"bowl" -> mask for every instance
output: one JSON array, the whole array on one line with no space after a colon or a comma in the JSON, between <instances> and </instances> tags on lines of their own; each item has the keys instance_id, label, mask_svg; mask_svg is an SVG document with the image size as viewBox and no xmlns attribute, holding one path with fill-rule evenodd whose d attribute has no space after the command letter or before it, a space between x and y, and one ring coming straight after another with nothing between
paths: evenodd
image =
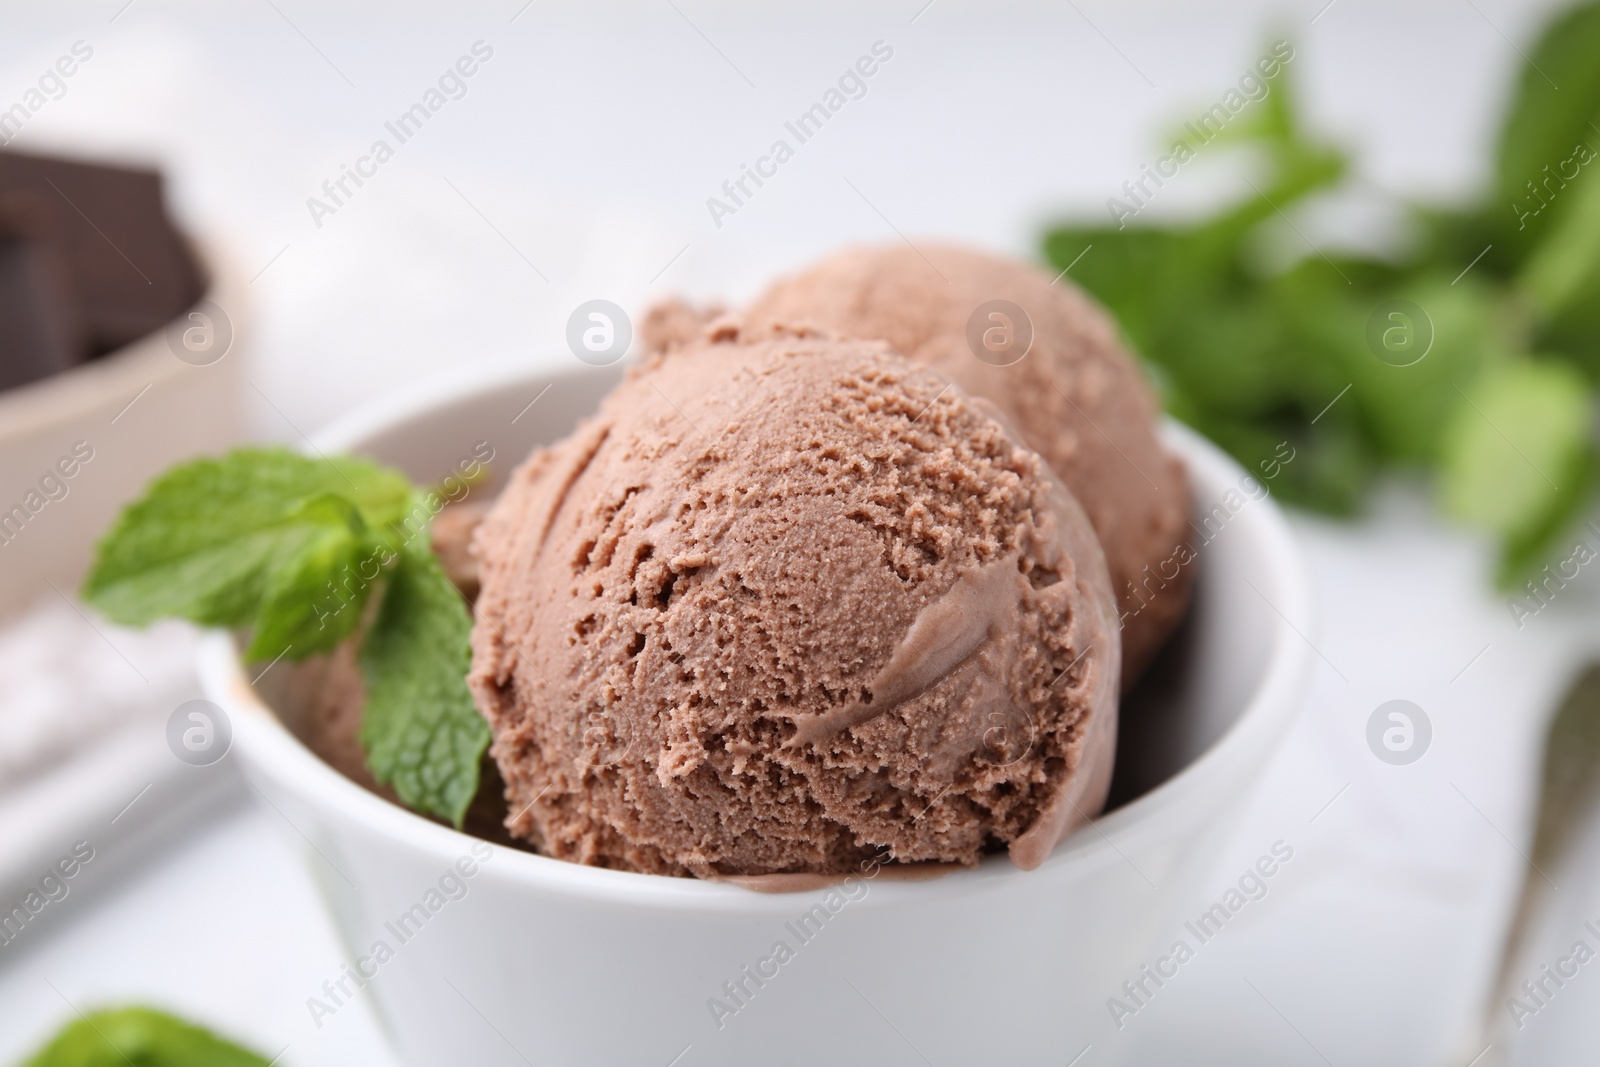
<instances>
[{"instance_id":1,"label":"bowl","mask_svg":"<svg viewBox=\"0 0 1600 1067\"><path fill-rule=\"evenodd\" d=\"M303 991L313 1030L325 1026L356 997L369 998L404 1062L418 1065L859 1063L1064 1064L1094 1043L1099 1064L1114 1060L1116 1024L1107 1004L1172 942L1175 904L1204 884L1219 850L1298 708L1307 682L1313 615L1306 578L1286 525L1262 485L1202 438L1169 424L1164 439L1187 466L1196 492L1197 581L1192 619L1161 669L1165 683L1124 718L1124 747L1149 756L1123 775L1144 775L1144 787L1060 844L1039 869L1021 873L1003 857L926 881L897 880L877 869L823 891L765 894L730 885L585 867L482 841L418 816L356 785L316 757L279 721L248 677L230 636L211 634L199 657L203 685L233 723L235 750L251 783L290 823L342 939L348 964L323 987ZM549 375L512 367L428 385L351 415L317 437L317 449L368 454L425 481L440 479L481 440L495 448L499 479L536 444L560 438L595 407L621 374L615 368Z\"/></svg>"}]
</instances>

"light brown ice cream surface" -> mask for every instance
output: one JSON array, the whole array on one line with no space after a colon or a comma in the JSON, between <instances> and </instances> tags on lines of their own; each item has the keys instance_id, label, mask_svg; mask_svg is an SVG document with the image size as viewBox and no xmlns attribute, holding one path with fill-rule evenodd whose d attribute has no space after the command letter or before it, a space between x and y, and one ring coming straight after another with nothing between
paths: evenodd
<instances>
[{"instance_id":1,"label":"light brown ice cream surface","mask_svg":"<svg viewBox=\"0 0 1600 1067\"><path fill-rule=\"evenodd\" d=\"M968 864L1004 848L1021 867L1036 866L1067 831L1100 809L1111 769L1120 654L1114 602L1100 549L1082 509L1041 460L961 391L876 343L776 336L746 344L722 329L723 343L692 343L632 374L571 437L528 458L476 532L479 580L471 687L495 734L491 751L506 782L511 831L558 858L647 873L735 878L849 873L867 861Z\"/></svg>"},{"instance_id":2,"label":"light brown ice cream surface","mask_svg":"<svg viewBox=\"0 0 1600 1067\"><path fill-rule=\"evenodd\" d=\"M639 330L641 350L648 353L658 353L689 345L697 341L707 326L723 314L723 309L715 306L699 308L677 299L667 299L652 306L641 321Z\"/></svg>"},{"instance_id":3,"label":"light brown ice cream surface","mask_svg":"<svg viewBox=\"0 0 1600 1067\"><path fill-rule=\"evenodd\" d=\"M478 593L478 567L476 558L471 553L472 534L488 510L489 503L473 500L445 505L434 518L430 527L430 541L432 550L446 574L470 603Z\"/></svg>"},{"instance_id":4,"label":"light brown ice cream surface","mask_svg":"<svg viewBox=\"0 0 1600 1067\"><path fill-rule=\"evenodd\" d=\"M964 249L921 244L850 249L772 286L744 312L745 337L756 339L776 325L792 330L809 326L839 337L886 340L894 349L975 396L992 401L1029 446L1044 456L1082 504L1103 545L1122 619L1124 685L1130 684L1180 621L1188 603L1192 568L1179 564L1189 513L1189 489L1180 463L1163 449L1155 435L1157 402L1134 361L1120 345L1112 319L1064 277L1058 279L1032 266ZM1019 351L978 358L983 330L996 323L980 307L998 299L1021 308L1027 321L1009 323L1018 337L1031 328L1032 342L1015 362L999 366ZM689 322L689 313L679 309L674 321Z\"/></svg>"}]
</instances>

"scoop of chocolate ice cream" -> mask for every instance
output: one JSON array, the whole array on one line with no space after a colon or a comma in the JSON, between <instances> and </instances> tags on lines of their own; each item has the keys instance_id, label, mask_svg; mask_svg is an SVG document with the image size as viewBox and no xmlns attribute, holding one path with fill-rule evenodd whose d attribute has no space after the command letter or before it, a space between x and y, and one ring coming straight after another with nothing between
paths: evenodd
<instances>
[{"instance_id":1,"label":"scoop of chocolate ice cream","mask_svg":"<svg viewBox=\"0 0 1600 1067\"><path fill-rule=\"evenodd\" d=\"M724 313L722 308L715 306L698 308L679 299L669 298L652 306L641 321L639 331L641 350L647 353L659 353L691 344L699 340L707 327Z\"/></svg>"},{"instance_id":2,"label":"scoop of chocolate ice cream","mask_svg":"<svg viewBox=\"0 0 1600 1067\"><path fill-rule=\"evenodd\" d=\"M1043 461L963 393L876 343L770 336L766 341L692 344L632 375L569 440L535 453L517 471L475 536L480 575L470 685L495 734L492 751L507 784L511 831L560 858L641 872L726 877L850 872L869 857L970 864L1003 847L1021 867L1037 866L1065 833L1099 810L1109 780L1120 652L1103 554L1081 509Z\"/></svg>"},{"instance_id":3,"label":"scoop of chocolate ice cream","mask_svg":"<svg viewBox=\"0 0 1600 1067\"><path fill-rule=\"evenodd\" d=\"M1025 264L954 247L898 245L852 249L773 285L744 313L746 336L754 338L773 326L818 328L841 337L881 339L946 380L996 404L1028 445L1044 456L1082 504L1103 545L1122 619L1124 684L1136 677L1181 619L1187 605L1192 575L1179 550L1189 516L1189 490L1182 466L1162 448L1155 435L1156 401L1138 368L1119 343L1113 321L1065 278L1058 279ZM992 328L1031 332L1031 345L979 358L985 332ZM1025 313L1023 322L1004 308L984 305L1005 300ZM989 319L994 310L1008 318Z\"/></svg>"}]
</instances>

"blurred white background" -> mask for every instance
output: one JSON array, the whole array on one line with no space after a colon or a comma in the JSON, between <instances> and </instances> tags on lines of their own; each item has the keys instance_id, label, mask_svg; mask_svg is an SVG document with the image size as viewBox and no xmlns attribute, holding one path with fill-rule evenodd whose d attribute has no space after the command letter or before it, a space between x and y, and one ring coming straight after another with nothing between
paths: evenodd
<instances>
[{"instance_id":1,"label":"blurred white background","mask_svg":"<svg viewBox=\"0 0 1600 1067\"><path fill-rule=\"evenodd\" d=\"M252 378L289 419L308 430L399 379L510 353L559 357L566 314L580 301L600 295L633 309L666 292L740 299L779 272L846 241L942 236L1033 255L1041 224L1068 211L1098 213L1179 121L1216 100L1275 36L1292 36L1300 53L1291 65L1315 122L1353 147L1374 186L1405 195L1464 195L1483 177L1497 112L1519 59L1513 45L1536 27L1540 6L1458 0L1402 5L1337 0L1311 25L1322 4L976 4L952 0L806 5L804 11L688 0L635 3L452 5L448 16L419 5L296 4L293 0L225 5L114 0L103 5L10 6L3 65L7 104L76 39L96 49L65 95L31 119L14 147L104 154L165 165L176 210L193 230L217 240L248 279L260 314ZM895 49L861 100L852 102L740 211L717 228L705 204L878 39ZM479 39L494 54L418 136L401 146L384 130ZM337 214L314 220L306 202L383 137L398 150ZM1235 189L1197 168L1149 210L1177 211ZM295 434L256 396L256 432L280 438Z\"/></svg>"},{"instance_id":2,"label":"blurred white background","mask_svg":"<svg viewBox=\"0 0 1600 1067\"><path fill-rule=\"evenodd\" d=\"M772 277L846 241L946 238L1034 257L1043 223L1070 214L1096 217L1176 124L1215 101L1277 36L1296 43L1290 72L1316 125L1352 148L1372 197L1464 197L1483 181L1500 106L1546 5L1473 0L1264 3L982 3L948 0L760 6L690 0L629 3L347 4L260 0L231 5L110 0L66 5L4 4L0 107L7 106L77 40L95 49L64 95L32 116L11 147L149 162L166 168L173 210L250 282L249 435L288 441L398 384L485 361L566 362L565 321L576 304L600 296L637 311L664 294L739 301ZM1594 646L1595 590L1580 588L1521 632L1491 591L1485 546L1440 525L1407 487L1391 487L1357 525L1296 519L1324 601L1323 668L1305 714L1231 854L1218 856L1217 892L1276 838L1292 842L1297 860L1266 901L1113 1040L1140 1048L1142 1062L1460 1064L1479 1051L1467 1045L1523 864L1541 720ZM299 862L300 842L268 812L230 807L29 946L0 948L0 1062L16 1058L72 1013L68 1005L149 999L198 1016L296 1064L388 1063L371 1016L347 1011L317 1031L303 1002L337 968L338 950ZM894 50L868 86L720 228L705 204L879 40ZM1374 760L1362 734L1373 707L1394 697L1418 701L1434 720L1434 750L1401 769ZM1553 1064L1592 1054L1600 978L1591 975L1538 1021ZM385 129L480 40L494 51L452 100L403 146ZM398 149L335 213L315 220L306 203L382 138ZM1225 165L1201 161L1149 213L1190 211L1236 191ZM1382 211L1354 202L1333 237L1382 238Z\"/></svg>"}]
</instances>

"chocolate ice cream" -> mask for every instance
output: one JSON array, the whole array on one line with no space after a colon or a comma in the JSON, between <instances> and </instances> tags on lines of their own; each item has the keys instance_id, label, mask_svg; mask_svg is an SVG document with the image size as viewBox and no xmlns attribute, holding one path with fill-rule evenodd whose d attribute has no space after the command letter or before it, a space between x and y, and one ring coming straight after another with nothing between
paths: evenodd
<instances>
[{"instance_id":1,"label":"chocolate ice cream","mask_svg":"<svg viewBox=\"0 0 1600 1067\"><path fill-rule=\"evenodd\" d=\"M656 304L648 310L639 327L639 339L642 352L659 353L698 342L709 325L724 314L723 308L715 305L699 308L677 299L667 299Z\"/></svg>"},{"instance_id":2,"label":"chocolate ice cream","mask_svg":"<svg viewBox=\"0 0 1600 1067\"><path fill-rule=\"evenodd\" d=\"M1112 320L1069 282L1026 265L955 247L897 245L850 250L774 285L744 313L747 336L754 338L773 326L813 326L841 337L878 339L974 395L994 402L1028 445L1045 457L1080 501L1103 545L1121 615L1124 682L1133 680L1179 622L1188 603L1191 573L1176 562L1189 515L1189 490L1181 465L1155 438L1156 402L1137 366L1119 344ZM1021 307L1032 325L1032 345L1014 364L1001 366L979 359L968 340L969 322L980 305L1000 298ZM681 332L690 315L680 311L673 317Z\"/></svg>"},{"instance_id":3,"label":"chocolate ice cream","mask_svg":"<svg viewBox=\"0 0 1600 1067\"><path fill-rule=\"evenodd\" d=\"M1120 652L1113 599L1100 547L1082 510L1044 462L962 392L876 343L772 335L746 344L725 328L720 342L691 345L632 374L567 441L535 453L517 471L475 536L480 575L470 685L495 734L491 751L506 781L510 830L558 858L647 873L720 877L847 873L867 858L971 864L1004 847L1021 868L1037 866L1063 835L1099 810L1111 771Z\"/></svg>"},{"instance_id":4,"label":"chocolate ice cream","mask_svg":"<svg viewBox=\"0 0 1600 1067\"><path fill-rule=\"evenodd\" d=\"M476 501L462 501L444 507L433 519L430 529L431 547L445 573L470 602L476 598L479 586L477 558L471 554L472 535L487 512L489 503Z\"/></svg>"}]
</instances>

